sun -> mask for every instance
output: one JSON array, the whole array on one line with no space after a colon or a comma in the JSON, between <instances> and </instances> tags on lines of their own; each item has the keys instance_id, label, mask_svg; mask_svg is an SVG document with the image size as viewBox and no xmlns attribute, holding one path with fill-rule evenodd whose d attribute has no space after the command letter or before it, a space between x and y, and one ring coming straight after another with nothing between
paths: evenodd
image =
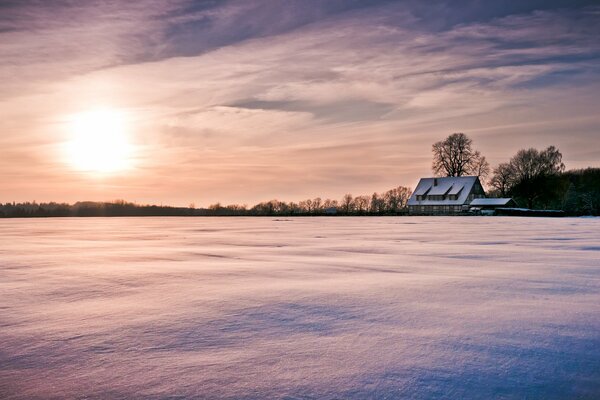
<instances>
[{"instance_id":1,"label":"sun","mask_svg":"<svg viewBox=\"0 0 600 400\"><path fill-rule=\"evenodd\" d=\"M68 163L76 170L95 173L108 173L121 171L131 168L133 160L133 147L129 141L128 122L125 113L115 109L99 109L75 114L69 120L69 133L71 138L66 144L66 155Z\"/></svg>"}]
</instances>

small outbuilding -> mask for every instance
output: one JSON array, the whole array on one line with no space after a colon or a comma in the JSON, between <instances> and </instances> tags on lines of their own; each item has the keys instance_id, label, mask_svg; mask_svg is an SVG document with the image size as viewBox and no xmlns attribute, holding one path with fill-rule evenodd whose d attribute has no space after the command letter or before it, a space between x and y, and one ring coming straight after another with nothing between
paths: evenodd
<instances>
[{"instance_id":1,"label":"small outbuilding","mask_svg":"<svg viewBox=\"0 0 600 400\"><path fill-rule=\"evenodd\" d=\"M517 203L511 198L478 198L471 201L470 206L472 208L477 208L481 210L494 210L497 208L510 208L517 207Z\"/></svg>"}]
</instances>

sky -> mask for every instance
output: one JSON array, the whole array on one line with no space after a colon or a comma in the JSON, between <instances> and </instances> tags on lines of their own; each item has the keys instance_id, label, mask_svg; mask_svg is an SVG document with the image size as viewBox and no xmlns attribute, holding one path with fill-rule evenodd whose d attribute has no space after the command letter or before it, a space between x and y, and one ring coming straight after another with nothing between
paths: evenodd
<instances>
[{"instance_id":1,"label":"sky","mask_svg":"<svg viewBox=\"0 0 600 400\"><path fill-rule=\"evenodd\" d=\"M215 202L249 204L276 198L286 201L317 197L340 199L345 193L366 194L399 186L415 187L419 177L431 175L431 144L457 131L467 134L492 166L506 161L521 148L558 146L568 169L600 165L600 4L596 1L532 1L436 0L428 1L290 0L198 1L183 0L111 1L14 1L0 2L0 201L64 201L124 199L144 203L206 206Z\"/></svg>"}]
</instances>

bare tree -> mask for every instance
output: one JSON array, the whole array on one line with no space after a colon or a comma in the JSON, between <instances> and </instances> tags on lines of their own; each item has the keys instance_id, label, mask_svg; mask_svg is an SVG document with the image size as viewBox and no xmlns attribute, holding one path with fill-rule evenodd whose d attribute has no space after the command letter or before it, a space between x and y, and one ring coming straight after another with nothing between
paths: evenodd
<instances>
[{"instance_id":1,"label":"bare tree","mask_svg":"<svg viewBox=\"0 0 600 400\"><path fill-rule=\"evenodd\" d=\"M316 197L318 198L313 199L312 206L314 214L315 213L321 213L322 211L323 206L322 205L322 200L320 197Z\"/></svg>"},{"instance_id":2,"label":"bare tree","mask_svg":"<svg viewBox=\"0 0 600 400\"><path fill-rule=\"evenodd\" d=\"M274 212L274 213L279 215L288 214L289 212L289 208L288 204L282 201L274 200L271 201Z\"/></svg>"},{"instance_id":3,"label":"bare tree","mask_svg":"<svg viewBox=\"0 0 600 400\"><path fill-rule=\"evenodd\" d=\"M550 146L542 151L532 148L519 150L515 156L510 160L510 164L513 175L514 182L511 191L526 200L529 208L532 208L535 201L541 198L551 196L553 191L556 189L549 178L557 175L564 171L565 166L562 162L562 154L554 146Z\"/></svg>"},{"instance_id":4,"label":"bare tree","mask_svg":"<svg viewBox=\"0 0 600 400\"><path fill-rule=\"evenodd\" d=\"M288 209L291 215L292 214L297 214L301 213L302 210L298 203L292 202L290 202L288 205Z\"/></svg>"},{"instance_id":5,"label":"bare tree","mask_svg":"<svg viewBox=\"0 0 600 400\"><path fill-rule=\"evenodd\" d=\"M368 196L359 196L355 198L354 199L354 207L353 207L358 214L362 214L362 213L367 211L370 203L370 197Z\"/></svg>"},{"instance_id":6,"label":"bare tree","mask_svg":"<svg viewBox=\"0 0 600 400\"><path fill-rule=\"evenodd\" d=\"M384 203L386 211L391 212L397 212L398 208L398 204L399 202L397 189L393 188L395 189L388 190L383 196Z\"/></svg>"},{"instance_id":7,"label":"bare tree","mask_svg":"<svg viewBox=\"0 0 600 400\"><path fill-rule=\"evenodd\" d=\"M474 160L470 174L475 175L483 179L487 178L490 172L490 165L487 161L485 157L481 155L479 151L476 150Z\"/></svg>"},{"instance_id":8,"label":"bare tree","mask_svg":"<svg viewBox=\"0 0 600 400\"><path fill-rule=\"evenodd\" d=\"M502 197L506 197L514 183L515 175L514 171L510 163L501 163L494 169L492 178L491 178L489 183Z\"/></svg>"},{"instance_id":9,"label":"bare tree","mask_svg":"<svg viewBox=\"0 0 600 400\"><path fill-rule=\"evenodd\" d=\"M398 200L398 206L399 210L402 209L406 209L408 201L409 200L412 193L412 189L408 187L400 186L395 190L397 190Z\"/></svg>"},{"instance_id":10,"label":"bare tree","mask_svg":"<svg viewBox=\"0 0 600 400\"><path fill-rule=\"evenodd\" d=\"M385 204L385 210L389 212L396 213L405 208L412 192L411 189L403 186L398 187L388 191L383 195L383 199Z\"/></svg>"},{"instance_id":11,"label":"bare tree","mask_svg":"<svg viewBox=\"0 0 600 400\"><path fill-rule=\"evenodd\" d=\"M554 146L550 146L541 152L534 148L519 150L515 156L511 159L510 163L514 171L514 175L517 180L526 180L533 179L540 176L557 174L563 171L565 167L562 161L562 154Z\"/></svg>"},{"instance_id":12,"label":"bare tree","mask_svg":"<svg viewBox=\"0 0 600 400\"><path fill-rule=\"evenodd\" d=\"M324 201L323 202L323 210L324 210L333 209L331 208L337 209L338 205L338 204L337 200L327 199Z\"/></svg>"},{"instance_id":13,"label":"bare tree","mask_svg":"<svg viewBox=\"0 0 600 400\"><path fill-rule=\"evenodd\" d=\"M454 133L442 141L436 142L432 147L433 156L432 169L435 175L440 176L456 176L471 175L484 176L489 173L489 165L483 156L472 148L472 140L463 133Z\"/></svg>"},{"instance_id":14,"label":"bare tree","mask_svg":"<svg viewBox=\"0 0 600 400\"><path fill-rule=\"evenodd\" d=\"M349 214L352 209L353 203L353 196L350 194L345 194L341 202L342 207L343 211L345 214Z\"/></svg>"},{"instance_id":15,"label":"bare tree","mask_svg":"<svg viewBox=\"0 0 600 400\"><path fill-rule=\"evenodd\" d=\"M306 199L308 200L301 201L300 200L299 205L301 212L306 213L311 213L313 209L312 207L313 205L313 201L310 199Z\"/></svg>"},{"instance_id":16,"label":"bare tree","mask_svg":"<svg viewBox=\"0 0 600 400\"><path fill-rule=\"evenodd\" d=\"M263 202L259 203L252 207L252 212L259 215L273 215L282 212L281 205L286 203L279 202L278 200L270 200L272 201ZM233 206L228 206L229 208Z\"/></svg>"},{"instance_id":17,"label":"bare tree","mask_svg":"<svg viewBox=\"0 0 600 400\"><path fill-rule=\"evenodd\" d=\"M368 210L372 213L383 213L385 210L385 201L382 195L377 194L375 191L371 197L370 206L370 210Z\"/></svg>"},{"instance_id":18,"label":"bare tree","mask_svg":"<svg viewBox=\"0 0 600 400\"><path fill-rule=\"evenodd\" d=\"M240 205L236 204L232 204L225 207L233 213L242 213L246 211L248 206L245 204Z\"/></svg>"}]
</instances>

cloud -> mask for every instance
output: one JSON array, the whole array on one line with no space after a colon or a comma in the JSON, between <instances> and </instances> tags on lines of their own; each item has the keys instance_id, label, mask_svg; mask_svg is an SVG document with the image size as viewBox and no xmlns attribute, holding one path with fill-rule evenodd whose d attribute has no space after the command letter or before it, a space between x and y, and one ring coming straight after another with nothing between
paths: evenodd
<instances>
[{"instance_id":1,"label":"cloud","mask_svg":"<svg viewBox=\"0 0 600 400\"><path fill-rule=\"evenodd\" d=\"M529 11L515 15L501 12L464 18L460 24L439 23L447 6L439 1L426 17L413 2L384 2L368 8L362 3L329 2L295 3L282 15L280 2L152 2L120 8L108 1L88 8L66 7L56 18L67 23L49 23L49 10L25 7L32 16L34 30L23 29L24 13L0 34L13 36L12 45L4 49L0 72L7 78L0 94L8 118L0 144L13 147L26 142L30 160L26 167L13 160L7 168L25 168L32 183L41 167L46 169L53 143L64 139L60 123L64 115L103 104L125 109L136 116L135 138L140 148L140 166L136 175L122 178L135 198L156 198L165 193L184 204L202 195L202 201L256 201L273 197L338 196L347 191L358 193L384 189L399 184L411 185L418 176L429 173L430 143L457 130L473 136L477 145L495 163L508 158L521 146L559 145L569 167L580 167L600 158L600 154L588 149L599 146L597 132L599 121L593 106L598 103L599 30L600 14L598 7ZM66 186L70 180L57 158L53 168ZM93 23L85 29L72 18L83 14Z\"/></svg>"}]
</instances>

